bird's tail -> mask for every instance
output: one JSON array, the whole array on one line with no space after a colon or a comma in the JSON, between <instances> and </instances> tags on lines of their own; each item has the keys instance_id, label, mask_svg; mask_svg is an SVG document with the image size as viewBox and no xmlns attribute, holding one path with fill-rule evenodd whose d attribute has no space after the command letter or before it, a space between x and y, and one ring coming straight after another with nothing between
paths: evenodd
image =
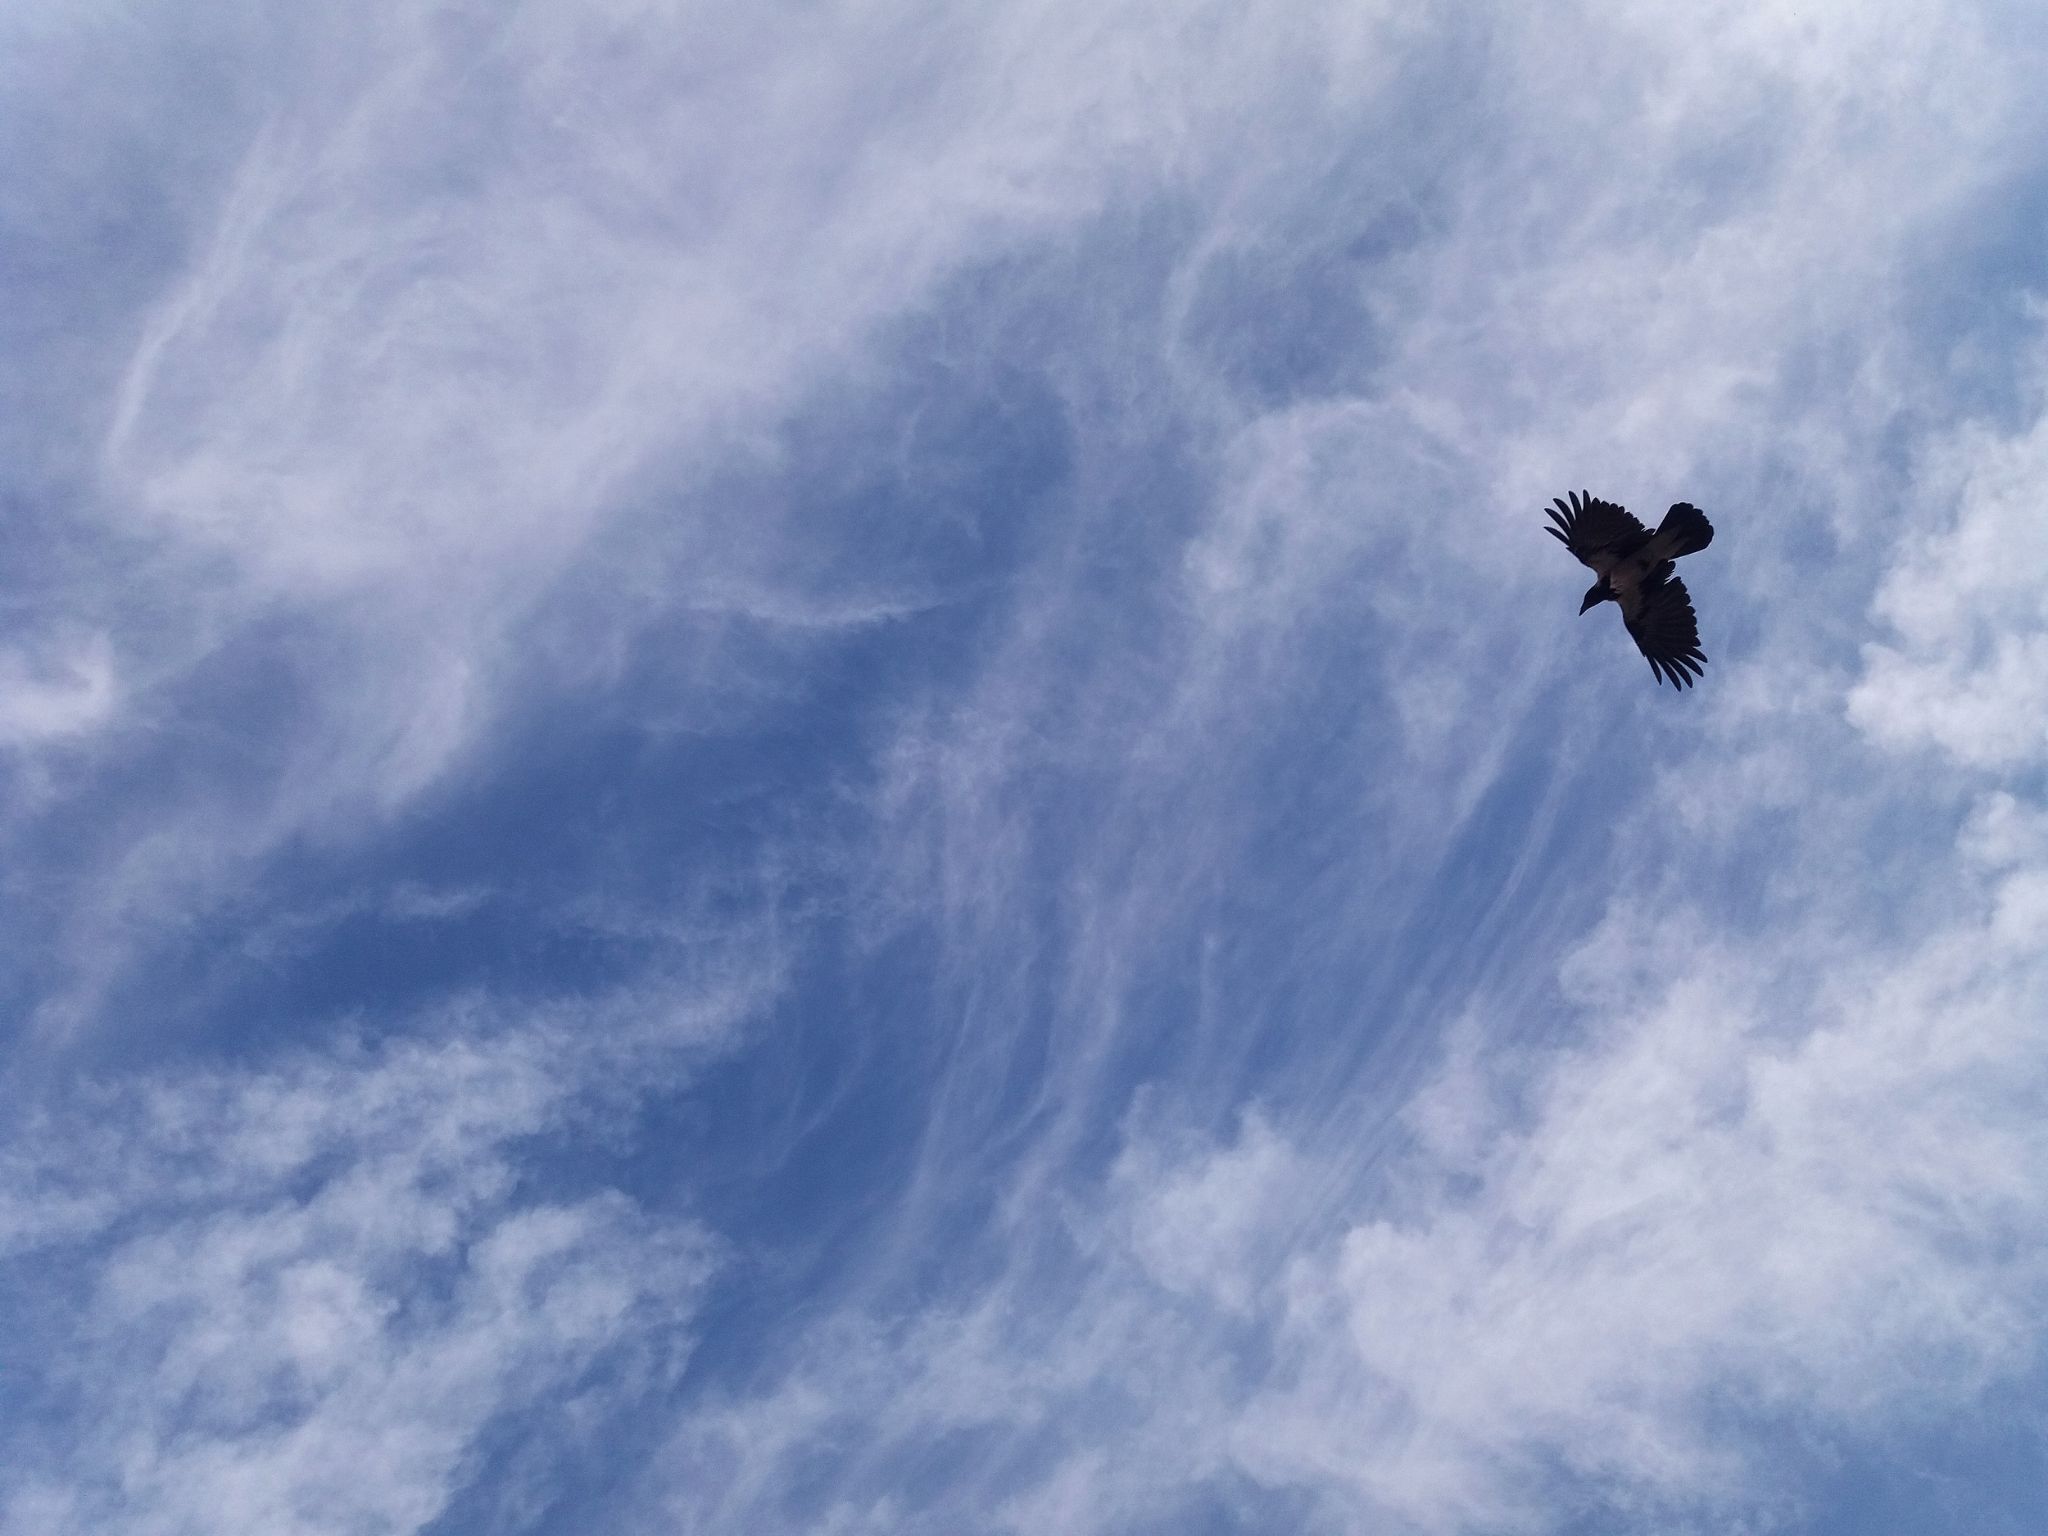
<instances>
[{"instance_id":1,"label":"bird's tail","mask_svg":"<svg viewBox=\"0 0 2048 1536\"><path fill-rule=\"evenodd\" d=\"M1655 540L1668 550L1663 558L1674 559L1703 550L1711 544L1714 530L1705 515L1692 505L1681 503L1672 506L1658 528Z\"/></svg>"}]
</instances>

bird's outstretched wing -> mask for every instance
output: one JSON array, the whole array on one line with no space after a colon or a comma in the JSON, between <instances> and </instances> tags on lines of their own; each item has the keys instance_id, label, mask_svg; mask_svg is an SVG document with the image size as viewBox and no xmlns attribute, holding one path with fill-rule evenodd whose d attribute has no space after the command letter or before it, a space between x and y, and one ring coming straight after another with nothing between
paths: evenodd
<instances>
[{"instance_id":1,"label":"bird's outstretched wing","mask_svg":"<svg viewBox=\"0 0 2048 1536\"><path fill-rule=\"evenodd\" d=\"M1645 542L1650 533L1643 523L1619 505L1598 499L1583 491L1571 495L1569 506L1564 499L1557 499L1554 508L1546 508L1546 514L1556 526L1545 530L1560 540L1577 559L1604 578L1621 558Z\"/></svg>"},{"instance_id":2,"label":"bird's outstretched wing","mask_svg":"<svg viewBox=\"0 0 2048 1536\"><path fill-rule=\"evenodd\" d=\"M1683 580L1670 575L1668 563L1652 574L1652 578L1620 598L1625 625L1660 682L1669 680L1677 689L1687 687L1702 673L1706 658L1700 649L1697 618Z\"/></svg>"}]
</instances>

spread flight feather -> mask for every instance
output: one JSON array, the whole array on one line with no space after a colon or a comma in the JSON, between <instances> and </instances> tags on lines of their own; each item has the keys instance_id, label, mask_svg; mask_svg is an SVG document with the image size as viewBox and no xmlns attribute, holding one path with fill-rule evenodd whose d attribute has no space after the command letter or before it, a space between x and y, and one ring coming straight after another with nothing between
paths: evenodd
<instances>
[{"instance_id":1,"label":"spread flight feather","mask_svg":"<svg viewBox=\"0 0 2048 1536\"><path fill-rule=\"evenodd\" d=\"M1628 631L1660 682L1668 681L1681 690L1701 676L1706 657L1700 647L1697 618L1683 580L1674 575L1674 560L1709 547L1714 529L1700 510L1686 503L1674 504L1654 532L1618 504L1594 498L1583 490L1545 510L1554 536L1599 578L1582 602L1582 614L1605 600L1617 602Z\"/></svg>"}]
</instances>

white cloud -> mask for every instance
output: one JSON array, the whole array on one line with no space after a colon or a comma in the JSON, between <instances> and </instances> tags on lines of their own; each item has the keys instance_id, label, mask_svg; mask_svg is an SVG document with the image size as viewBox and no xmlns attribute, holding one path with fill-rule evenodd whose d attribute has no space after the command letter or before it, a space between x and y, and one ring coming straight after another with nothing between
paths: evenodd
<instances>
[{"instance_id":1,"label":"white cloud","mask_svg":"<svg viewBox=\"0 0 2048 1536\"><path fill-rule=\"evenodd\" d=\"M1903 541L1899 559L1878 595L1874 610L1897 638L1864 647L1864 674L1848 700L1851 721L1893 750L1933 749L1970 768L2012 769L2048 760L2048 540L2041 537L2043 509L2048 506L2048 413L2009 434L1973 423L1931 448L1919 491L1928 515Z\"/></svg>"},{"instance_id":2,"label":"white cloud","mask_svg":"<svg viewBox=\"0 0 2048 1536\"><path fill-rule=\"evenodd\" d=\"M315 28L135 345L97 457L115 522L158 552L136 621L0 677L0 731L52 742L166 715L196 668L244 643L280 656L292 704L251 773L138 811L68 907L67 952L96 974L293 837L404 809L479 746L509 696L603 683L620 634L685 615L829 639L930 605L797 496L718 507L720 468L774 464L792 410L861 376L879 334L974 266L1015 260L1021 281L989 280L989 330L1053 379L1080 465L965 697L897 701L872 865L853 876L935 952L929 1078L892 1095L921 1152L855 1282L797 1308L749 1379L683 1405L646 1494L657 1528L1110 1530L1203 1499L1286 1511L1273 1524L1542 1525L1556 1469L1650 1500L1735 1508L1776 1469L1769 1447L1706 1427L1716 1403L1863 1434L1900 1411L1957 1406L2036 1347L2040 1060L2027 1031L2048 909L2035 806L1980 782L1961 871L1896 850L1878 800L1941 827L1961 806L1853 736L1991 771L2038 764L2042 429L1960 432L1927 472L1854 687L1832 659L1902 515L1878 449L1932 395L1897 313L1914 271L2022 152L2033 70L1975 11L1904 2L1873 7L1498 14L1461 48L1429 13L1337 6L747 12L687 3L360 14ZM536 1194L521 1147L639 1064L612 1056L559 1076L582 1035L454 1026L445 1042L113 1093L17 1145L0 1235L80 1281L57 1315L79 1409L67 1440L25 1432L12 1517L27 1529L426 1524L451 1507L495 1427L614 1369L658 1378L688 1343L712 1242L605 1193ZM1694 493L1723 526L1702 586L1715 685L1668 716L1618 632L1533 626L1522 596L1566 581L1534 510L1577 466L1633 501ZM1275 404L1220 362L1194 318L1217 270L1287 250L1287 219L1333 230L1324 340L1363 359ZM1454 881L1460 837L1512 752L1553 765L1531 846L1572 794L1616 914L1554 979L1529 853L1485 893ZM696 629L663 714L689 729L717 692L776 689ZM1279 748L1313 760L1296 868L1258 865ZM1671 806L1586 805L1655 748ZM1143 1072L1188 1128L1116 1122ZM1412 1065L1456 1027L1451 1069L1414 1099ZM393 896L394 911L464 911L463 891ZM1250 961L1231 943L1263 918L1281 931ZM1172 439L1173 508L1147 479Z\"/></svg>"},{"instance_id":3,"label":"white cloud","mask_svg":"<svg viewBox=\"0 0 2048 1536\"><path fill-rule=\"evenodd\" d=\"M2005 869L2015 865L2048 862L2048 809L2024 803L2012 794L2001 790L1983 796L1975 805L1960 838L1960 849L1970 861L1994 869Z\"/></svg>"},{"instance_id":4,"label":"white cloud","mask_svg":"<svg viewBox=\"0 0 2048 1536\"><path fill-rule=\"evenodd\" d=\"M17 1367L14 1389L41 1411L10 1426L3 1509L10 1529L68 1531L420 1530L435 1521L484 1469L487 1434L545 1424L529 1455L554 1455L679 1370L693 1340L692 1314L717 1256L717 1243L691 1220L650 1215L614 1191L542 1193L526 1185L531 1140L575 1128L617 1097L621 1071L649 1092L718 1041L734 1003L710 999L577 1011L490 1031L482 1008L441 1019L444 1036L77 1093L20 1128L6 1149L0 1256L16 1279L38 1275L37 1350Z\"/></svg>"},{"instance_id":5,"label":"white cloud","mask_svg":"<svg viewBox=\"0 0 2048 1536\"><path fill-rule=\"evenodd\" d=\"M1136 1138L1127 1145L1110 1176L1125 1200L1126 1244L1150 1278L1169 1291L1205 1298L1235 1313L1249 1312L1257 1292L1275 1278L1275 1258L1300 1223L1302 1191L1314 1174L1255 1112L1246 1117L1236 1142L1218 1149L1186 1148L1178 1159L1153 1139Z\"/></svg>"},{"instance_id":6,"label":"white cloud","mask_svg":"<svg viewBox=\"0 0 2048 1536\"><path fill-rule=\"evenodd\" d=\"M0 648L0 748L33 745L87 733L107 719L117 707L118 696L112 648L106 635L98 634L73 643L55 655L31 655L16 647Z\"/></svg>"},{"instance_id":7,"label":"white cloud","mask_svg":"<svg viewBox=\"0 0 2048 1536\"><path fill-rule=\"evenodd\" d=\"M686 1414L659 1484L661 1520L783 1529L1096 1531L1216 1498L1310 1529L1547 1530L1594 1487L1603 1499L1680 1521L1766 1518L1799 1487L1799 1451L1762 1426L1795 1422L1826 1441L1873 1442L1967 1410L1992 1386L2025 1378L2040 1364L2039 1314L2048 1300L2048 1202L2034 1173L2048 1156L2037 1004L2048 982L2048 867L1963 872L1928 898L1956 915L1895 955L1873 954L1824 915L1761 939L1719 943L1704 912L1617 913L1586 939L1569 966L1586 1006L1578 1043L1503 1054L1517 1020L1495 1017L1410 1102L1409 1147L1361 1178L1357 1130L1292 1141L1259 1114L1213 1144L1142 1115L1096 1198L1065 1194L1055 1232L1013 1209L998 1278L889 1327L837 1315L791 1343L787 1376L762 1395ZM929 1485L902 1477L942 1445L944 1474ZM788 1492L794 1467L835 1469L801 1498Z\"/></svg>"},{"instance_id":8,"label":"white cloud","mask_svg":"<svg viewBox=\"0 0 2048 1536\"><path fill-rule=\"evenodd\" d=\"M1738 1502L1772 1475L1768 1444L1747 1440L1715 1404L1824 1421L1867 1435L1968 1400L1988 1382L2032 1369L2048 1272L2038 1259L2048 1208L2031 1173L2048 1153L2037 1110L2048 1079L2033 1006L2048 985L2038 871L1976 896L1977 910L1893 960L1842 956L1838 937L1809 930L1684 961L1644 1012L1609 1014L1596 1045L1566 1054L1542 1080L1526 1123L1502 1122L1472 1193L1437 1184L1407 1212L1359 1225L1331 1252L1298 1261L1286 1313L1294 1361L1248 1415L1238 1444L1265 1475L1336 1487L1436 1530L1505 1519L1538 1497L1547 1465L1622 1482L1676 1502ZM1593 962L1642 942L1643 924L1612 920L1586 944Z\"/></svg>"},{"instance_id":9,"label":"white cloud","mask_svg":"<svg viewBox=\"0 0 2048 1536\"><path fill-rule=\"evenodd\" d=\"M663 1520L783 1528L1109 1530L1188 1500L1272 1499L1287 1528L1545 1529L1599 1488L1624 1505L1736 1522L1771 1510L1796 1455L1754 1427L1788 1420L1854 1441L1968 1406L2035 1359L2047 1209L2024 1176L2045 1154L2029 1006L2044 990L2033 867L1951 871L1948 849L1869 872L1904 806L1922 831L1956 810L1842 726L1849 685L1836 661L1902 513L1882 452L1905 409L1936 394L1895 314L1919 253L2012 164L2026 71L1967 14L1904 4L1875 12L1655 14L1501 22L1503 116L1457 119L1501 136L1498 156L1445 157L1458 173L1408 257L1359 278L1367 311L1322 317L1388 359L1368 388L1273 407L1231 392L1184 333L1168 346L1174 386L1196 401L1212 498L1169 550L1181 617L1114 677L1071 683L1053 659L1081 622L1062 585L1021 620L956 726L923 714L898 744L897 831L968 998L917 1190L980 1177L989 1139L1020 1139L999 1223L960 1257L961 1289L855 1325L841 1313L766 1366L758 1393L684 1420L674 1479ZM1194 1102L1227 1104L1261 1038L1249 1009L1185 1017L1152 1053L1137 1015L1155 937L1177 957L1232 936L1198 894L1229 878L1247 745L1306 699L1339 712L1310 745L1335 781L1355 749L1358 811L1338 796L1299 889L1273 897L1299 926L1275 939L1263 1003L1301 1031L1466 1029L1449 1074L1409 1101L1399 1038L1367 1073L1300 1083L1232 1137L1129 1140L1102 1194L1074 1152L1133 1055ZM1535 917L1505 935L1531 954L1460 948L1480 915L1447 900L1443 949L1382 1012L1327 994L1334 951L1398 928L1480 792L1500 784L1498 743L1566 763L1591 867L1617 909L1559 974L1571 1009L1558 1016ZM1534 509L1578 463L1642 496L1708 502L1723 532L1699 579L1716 684L1672 716L1614 630L1535 641L1524 594L1561 574ZM1030 790L1054 764L1107 779L1098 838L1063 875L1062 925L1032 926ZM1587 657L1571 715L1540 745L1518 714L1560 669L1548 643ZM972 1091L1041 1047L1051 1060L1013 1123ZM1257 214L1302 198L1335 222L1355 212L1321 184L1245 174ZM1311 647L1353 609L1377 647L1342 653L1349 693L1330 686ZM1189 267L1247 241L1220 198ZM1639 758L1669 765L1641 801L1598 796ZM908 1488L888 1471L944 1447L942 1486ZM908 1218L901 1247L956 1252L957 1230ZM1387 843L1420 849L1418 882L1374 866ZM1981 836L2014 850L2020 821L1990 810ZM1389 1158L1384 1123L1406 1102L1407 1155ZM1313 93L1282 66L1265 86L1296 101ZM1520 987L1488 994L1471 978L1495 967Z\"/></svg>"},{"instance_id":10,"label":"white cloud","mask_svg":"<svg viewBox=\"0 0 2048 1536\"><path fill-rule=\"evenodd\" d=\"M724 698L787 695L786 657L719 641L746 624L821 641L935 601L872 566L862 534L804 523L772 497L727 506L723 469L775 461L792 410L858 375L880 328L924 306L965 268L1046 242L1132 193L1227 162L1216 132L1247 110L1239 65L1320 50L1365 63L1370 20L1347 14L1279 28L1224 7L1167 20L1028 6L963 21L911 4L827 17L656 3L604 8L538 4L494 18L405 8L270 22L275 85L236 103L242 139L225 130L155 170L180 221L164 240L183 256L146 310L110 398L84 414L105 432L70 468L97 468L99 509L121 541L146 550L110 644L119 690L23 695L16 717L100 728L119 750L170 740L206 667L274 667L291 707L270 718L227 808L176 774L154 775L166 801L101 859L57 945L80 980L49 1016L54 1037L91 1015L102 987L158 924L203 907L302 830L342 836L383 823L480 746L508 703L613 681L600 660L629 632L691 614L701 667L678 666L664 712L689 729L717 719ZM575 621L535 622L552 601L576 605ZM1159 114L1161 61L1179 107ZM95 94L78 111L115 112Z\"/></svg>"}]
</instances>

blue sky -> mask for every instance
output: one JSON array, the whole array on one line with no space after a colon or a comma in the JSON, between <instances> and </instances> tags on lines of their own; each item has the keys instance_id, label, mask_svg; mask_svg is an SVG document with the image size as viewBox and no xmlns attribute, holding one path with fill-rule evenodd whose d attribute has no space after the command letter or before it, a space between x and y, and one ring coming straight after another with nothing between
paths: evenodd
<instances>
[{"instance_id":1,"label":"blue sky","mask_svg":"<svg viewBox=\"0 0 2048 1536\"><path fill-rule=\"evenodd\" d=\"M2048 229L2048 18L2024 4L1857 5L877 4L145 5L23 2L0 19L0 1087L0 1528L10 1533L1203 1533L2038 1532L2048 1515ZM1542 528L1541 506L1582 486L1650 515L1689 499L1718 529L1687 569L1711 663L1696 692L1663 690Z\"/></svg>"}]
</instances>

